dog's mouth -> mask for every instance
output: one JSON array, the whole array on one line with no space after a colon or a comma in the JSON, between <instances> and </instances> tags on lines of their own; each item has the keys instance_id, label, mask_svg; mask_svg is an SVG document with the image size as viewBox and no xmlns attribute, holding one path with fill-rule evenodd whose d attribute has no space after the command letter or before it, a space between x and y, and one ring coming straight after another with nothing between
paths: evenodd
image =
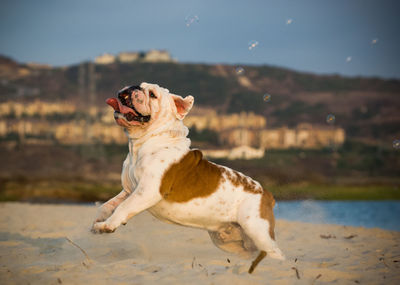
<instances>
[{"instance_id":1,"label":"dog's mouth","mask_svg":"<svg viewBox=\"0 0 400 285\"><path fill-rule=\"evenodd\" d=\"M140 86L130 86L122 89L118 92L117 98L110 98L106 100L106 103L111 106L114 110L114 118L117 120L123 118L129 122L133 121L142 123L149 122L151 117L150 115L143 115L139 112L137 110L132 102L132 93L136 90L142 90Z\"/></svg>"}]
</instances>

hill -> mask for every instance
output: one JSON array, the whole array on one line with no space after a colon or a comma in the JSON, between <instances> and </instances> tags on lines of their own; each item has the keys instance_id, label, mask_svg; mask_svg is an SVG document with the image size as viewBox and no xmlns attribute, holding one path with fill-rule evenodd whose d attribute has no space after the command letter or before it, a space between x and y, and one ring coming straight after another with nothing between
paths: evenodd
<instances>
[{"instance_id":1,"label":"hill","mask_svg":"<svg viewBox=\"0 0 400 285\"><path fill-rule=\"evenodd\" d=\"M72 66L52 68L44 65L18 63L8 58L0 57L0 101L17 101L26 110L25 105L35 100L58 102L63 104L55 104L65 112L64 116L52 115L21 116L26 121L43 120L52 123L65 120L97 120L86 115L88 103L105 106L105 99L114 95L121 87L146 81L157 83L180 95L194 95L196 106L213 108L218 115L245 111L265 116L267 129L285 126L293 127L300 123L326 125L327 115L334 115L335 125L345 129L347 141L340 148L267 150L265 157L255 160L222 160L217 162L232 167L253 177L271 190L278 199L314 198L319 199L399 199L399 187L400 151L392 143L400 138L400 96L400 81L375 78L353 78L303 73L271 66L242 66L244 72L238 72L237 66L169 63L115 63L107 65L97 65L88 62ZM103 200L120 191L120 178L121 164L127 152L127 146L103 143L66 145L56 144L24 144L16 133L3 139L4 143L0 143L0 200L51 200L92 201L98 199ZM189 137L196 143L215 140L216 133L209 130L200 131L192 130ZM7 125L20 121L16 116L6 117ZM41 108L49 109L52 104L43 104ZM204 113L205 108L198 108L197 112ZM43 124L42 128L47 129L50 124ZM115 129L111 118L110 128ZM264 99L265 93L271 96ZM43 141L52 139L46 136Z\"/></svg>"},{"instance_id":2,"label":"hill","mask_svg":"<svg viewBox=\"0 0 400 285\"><path fill-rule=\"evenodd\" d=\"M299 123L326 124L326 117L330 114L335 115L335 124L345 128L348 137L370 143L379 143L388 146L392 144L393 140L400 137L400 130L398 126L400 122L400 81L375 78L352 78L335 75L318 75L298 72L271 66L241 66L245 71L238 74L236 66L224 65L161 63L115 63L108 65L95 65L90 63L59 68L45 68L35 65L19 64L2 56L0 60L1 100L31 100L35 98L52 101L65 100L81 104L88 104L89 90L81 87L89 85L90 75L95 79L94 101L99 105L103 105L105 99L115 94L121 87L146 81L156 83L167 88L172 92L183 95L192 94L195 98L197 106L209 106L221 113L234 113L244 111L250 111L267 117L267 127L294 126ZM267 93L271 95L268 102L264 101L263 96ZM89 64L91 64L95 73L89 73Z\"/></svg>"}]
</instances>

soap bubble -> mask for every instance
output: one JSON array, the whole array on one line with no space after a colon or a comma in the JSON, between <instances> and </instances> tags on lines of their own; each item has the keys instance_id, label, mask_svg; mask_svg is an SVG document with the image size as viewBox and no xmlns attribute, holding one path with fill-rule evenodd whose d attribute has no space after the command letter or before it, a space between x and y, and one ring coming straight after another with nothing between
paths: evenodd
<instances>
[{"instance_id":1,"label":"soap bubble","mask_svg":"<svg viewBox=\"0 0 400 285\"><path fill-rule=\"evenodd\" d=\"M249 42L248 45L249 46L248 49L250 50L254 49L259 43L257 42L259 41L253 40Z\"/></svg>"},{"instance_id":2,"label":"soap bubble","mask_svg":"<svg viewBox=\"0 0 400 285\"><path fill-rule=\"evenodd\" d=\"M333 114L329 114L326 119L326 122L329 124L334 124L335 122L335 116Z\"/></svg>"},{"instance_id":3,"label":"soap bubble","mask_svg":"<svg viewBox=\"0 0 400 285\"><path fill-rule=\"evenodd\" d=\"M293 19L287 19L286 22L287 25L290 25L293 21Z\"/></svg>"},{"instance_id":4,"label":"soap bubble","mask_svg":"<svg viewBox=\"0 0 400 285\"><path fill-rule=\"evenodd\" d=\"M244 68L239 66L239 68L238 66L235 70L237 75L243 75L244 73Z\"/></svg>"},{"instance_id":5,"label":"soap bubble","mask_svg":"<svg viewBox=\"0 0 400 285\"><path fill-rule=\"evenodd\" d=\"M394 140L393 143L393 148L398 149L400 149L400 140Z\"/></svg>"},{"instance_id":6,"label":"soap bubble","mask_svg":"<svg viewBox=\"0 0 400 285\"><path fill-rule=\"evenodd\" d=\"M189 15L185 17L185 23L187 27L191 26L194 23L199 22L199 17L196 15Z\"/></svg>"},{"instance_id":7,"label":"soap bubble","mask_svg":"<svg viewBox=\"0 0 400 285\"><path fill-rule=\"evenodd\" d=\"M266 102L270 102L271 100L271 95L267 93L266 92L263 96L263 101Z\"/></svg>"},{"instance_id":8,"label":"soap bubble","mask_svg":"<svg viewBox=\"0 0 400 285\"><path fill-rule=\"evenodd\" d=\"M346 61L347 63L351 61L352 61L352 57L350 56L349 55L346 59Z\"/></svg>"},{"instance_id":9,"label":"soap bubble","mask_svg":"<svg viewBox=\"0 0 400 285\"><path fill-rule=\"evenodd\" d=\"M372 38L371 45L374 45L378 43L378 38L374 38L373 40Z\"/></svg>"}]
</instances>

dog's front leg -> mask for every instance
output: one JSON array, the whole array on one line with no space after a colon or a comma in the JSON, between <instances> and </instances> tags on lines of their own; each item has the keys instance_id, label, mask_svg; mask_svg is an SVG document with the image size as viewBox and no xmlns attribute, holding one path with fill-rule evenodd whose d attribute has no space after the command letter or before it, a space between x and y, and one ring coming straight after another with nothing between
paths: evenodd
<instances>
[{"instance_id":1,"label":"dog's front leg","mask_svg":"<svg viewBox=\"0 0 400 285\"><path fill-rule=\"evenodd\" d=\"M105 221L108 217L110 217L116 207L129 196L129 192L123 189L120 193L100 206L97 213L94 223L101 222Z\"/></svg>"},{"instance_id":2,"label":"dog's front leg","mask_svg":"<svg viewBox=\"0 0 400 285\"><path fill-rule=\"evenodd\" d=\"M116 228L122 224L126 223L128 219L149 208L157 204L162 198L159 192L155 189L146 189L145 191L143 186L138 185L134 192L115 209L113 213L108 219L103 222L98 222L93 225L92 231L96 233L110 232L114 232Z\"/></svg>"}]
</instances>

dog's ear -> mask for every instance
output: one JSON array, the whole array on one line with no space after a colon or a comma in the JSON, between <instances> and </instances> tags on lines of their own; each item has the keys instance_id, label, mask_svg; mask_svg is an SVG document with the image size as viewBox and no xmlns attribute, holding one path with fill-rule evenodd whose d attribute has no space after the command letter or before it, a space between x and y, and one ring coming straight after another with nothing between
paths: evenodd
<instances>
[{"instance_id":1,"label":"dog's ear","mask_svg":"<svg viewBox=\"0 0 400 285\"><path fill-rule=\"evenodd\" d=\"M193 106L194 100L193 96L190 95L184 98L178 95L172 94L170 94L174 102L176 109L176 116L179 120L183 120L185 116L186 116Z\"/></svg>"}]
</instances>

